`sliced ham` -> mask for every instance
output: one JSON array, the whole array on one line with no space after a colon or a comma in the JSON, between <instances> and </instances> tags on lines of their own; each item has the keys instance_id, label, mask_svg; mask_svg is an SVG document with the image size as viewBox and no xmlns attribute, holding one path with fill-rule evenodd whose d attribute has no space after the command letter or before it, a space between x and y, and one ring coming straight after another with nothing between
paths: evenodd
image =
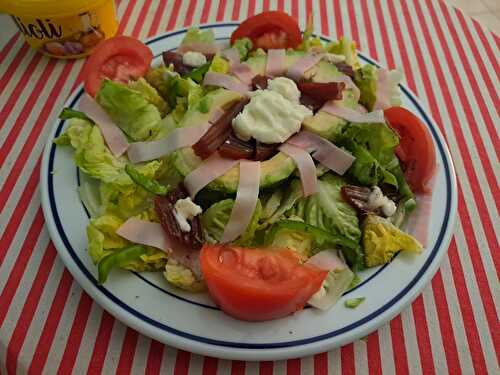
<instances>
[{"instance_id":1,"label":"sliced ham","mask_svg":"<svg viewBox=\"0 0 500 375\"><path fill-rule=\"evenodd\" d=\"M292 66L288 68L287 76L295 81L300 81L304 77L304 73L308 70L315 66L322 59L324 55L320 53L316 53L310 54L305 55L297 60Z\"/></svg>"},{"instance_id":2,"label":"sliced ham","mask_svg":"<svg viewBox=\"0 0 500 375\"><path fill-rule=\"evenodd\" d=\"M204 78L203 85L207 86L208 85L216 86L225 88L229 90L235 91L243 95L248 95L250 87L231 75L208 71Z\"/></svg>"},{"instance_id":3,"label":"sliced ham","mask_svg":"<svg viewBox=\"0 0 500 375\"><path fill-rule=\"evenodd\" d=\"M385 122L384 114L382 110L377 110L372 112L366 113L362 113L357 111L340 105L334 101L328 101L320 110L342 118L348 121L356 123L381 123Z\"/></svg>"},{"instance_id":4,"label":"sliced ham","mask_svg":"<svg viewBox=\"0 0 500 375\"><path fill-rule=\"evenodd\" d=\"M326 249L319 252L307 260L306 264L311 264L323 270L329 271L336 270L342 270L348 267L343 260L339 256L337 250L333 249Z\"/></svg>"},{"instance_id":5,"label":"sliced ham","mask_svg":"<svg viewBox=\"0 0 500 375\"><path fill-rule=\"evenodd\" d=\"M247 64L239 63L240 64L233 65L231 68L231 73L235 76L242 82L248 85L252 85L252 81L256 74L253 71Z\"/></svg>"},{"instance_id":6,"label":"sliced ham","mask_svg":"<svg viewBox=\"0 0 500 375\"><path fill-rule=\"evenodd\" d=\"M221 55L229 61L231 67L232 66L240 63L240 55L237 49L233 48L229 48L221 52Z\"/></svg>"},{"instance_id":7,"label":"sliced ham","mask_svg":"<svg viewBox=\"0 0 500 375\"><path fill-rule=\"evenodd\" d=\"M158 140L146 142L136 142L131 144L127 153L129 160L133 163L137 163L151 160L159 158L181 148L194 145L206 132L210 128L211 124L209 122L196 126L175 129L166 137Z\"/></svg>"},{"instance_id":8,"label":"sliced ham","mask_svg":"<svg viewBox=\"0 0 500 375\"><path fill-rule=\"evenodd\" d=\"M132 163L137 163L151 160L159 158L181 148L192 146L198 142L207 131L225 112L216 107L211 116L210 122L195 126L175 129L166 137L158 140L145 142L137 142L133 143L129 146L127 154L129 159Z\"/></svg>"},{"instance_id":9,"label":"sliced ham","mask_svg":"<svg viewBox=\"0 0 500 375\"><path fill-rule=\"evenodd\" d=\"M391 101L392 97L397 93L397 84L402 80L402 75L399 71L395 70L388 70L384 68L379 68L377 72L376 100L374 104L374 109L381 110L386 109L392 106Z\"/></svg>"},{"instance_id":10,"label":"sliced ham","mask_svg":"<svg viewBox=\"0 0 500 375\"><path fill-rule=\"evenodd\" d=\"M192 198L202 189L211 182L224 174L237 164L239 160L227 159L223 158L217 153L215 153L205 160L195 169L186 176L184 180L184 185Z\"/></svg>"},{"instance_id":11,"label":"sliced ham","mask_svg":"<svg viewBox=\"0 0 500 375\"><path fill-rule=\"evenodd\" d=\"M301 178L303 194L306 197L313 194L317 192L317 183L316 168L313 160L309 153L305 150L299 147L287 143L280 145L279 149L286 154L292 158L295 162L297 166Z\"/></svg>"},{"instance_id":12,"label":"sliced ham","mask_svg":"<svg viewBox=\"0 0 500 375\"><path fill-rule=\"evenodd\" d=\"M284 49L270 49L267 51L266 70L266 75L273 77L282 75L286 72L285 59L286 53Z\"/></svg>"},{"instance_id":13,"label":"sliced ham","mask_svg":"<svg viewBox=\"0 0 500 375\"><path fill-rule=\"evenodd\" d=\"M429 181L427 187L427 192L416 194L416 198L417 207L416 211L411 214L408 220L407 227L407 231L411 234L425 247L428 245L428 240L429 218L431 217L433 193L433 190L436 179L438 166L434 173L434 174Z\"/></svg>"},{"instance_id":14,"label":"sliced ham","mask_svg":"<svg viewBox=\"0 0 500 375\"><path fill-rule=\"evenodd\" d=\"M141 220L133 217L130 218L117 229L116 233L122 237L132 242L157 248L166 252L170 252L171 245L167 236L161 225L162 224Z\"/></svg>"},{"instance_id":15,"label":"sliced ham","mask_svg":"<svg viewBox=\"0 0 500 375\"><path fill-rule=\"evenodd\" d=\"M119 157L126 151L129 146L129 144L126 137L122 131L113 121L109 116L99 105L93 98L86 94L85 94L80 101L79 105L79 109L83 112L93 121L94 121L99 128L105 141L113 155Z\"/></svg>"},{"instance_id":16,"label":"sliced ham","mask_svg":"<svg viewBox=\"0 0 500 375\"><path fill-rule=\"evenodd\" d=\"M211 54L215 54L219 52L221 48L220 47L220 46L216 44L204 43L198 42L200 43L187 43L182 45L178 47L177 52L182 54L189 51L197 52L208 55Z\"/></svg>"},{"instance_id":17,"label":"sliced ham","mask_svg":"<svg viewBox=\"0 0 500 375\"><path fill-rule=\"evenodd\" d=\"M232 242L242 234L244 233L251 220L257 203L260 183L260 162L254 161L240 160L239 181L235 202L229 220L226 225L221 240L222 243Z\"/></svg>"},{"instance_id":18,"label":"sliced ham","mask_svg":"<svg viewBox=\"0 0 500 375\"><path fill-rule=\"evenodd\" d=\"M306 150L313 152L312 156L322 164L337 173L343 175L348 170L355 160L355 157L346 151L336 146L326 139L316 134L306 131L302 131L290 138L287 142L288 143Z\"/></svg>"}]
</instances>

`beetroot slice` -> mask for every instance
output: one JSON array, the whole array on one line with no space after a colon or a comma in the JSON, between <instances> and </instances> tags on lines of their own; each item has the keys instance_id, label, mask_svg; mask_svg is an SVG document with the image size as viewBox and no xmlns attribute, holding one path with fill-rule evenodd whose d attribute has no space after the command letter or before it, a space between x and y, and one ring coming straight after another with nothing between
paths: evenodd
<instances>
[{"instance_id":1,"label":"beetroot slice","mask_svg":"<svg viewBox=\"0 0 500 375\"><path fill-rule=\"evenodd\" d=\"M232 129L231 122L243 109L245 105L250 101L247 98L235 103L227 110L224 113L209 129L193 147L194 152L202 159L206 159L216 151L217 151L222 144L227 140L231 133Z\"/></svg>"},{"instance_id":2,"label":"beetroot slice","mask_svg":"<svg viewBox=\"0 0 500 375\"><path fill-rule=\"evenodd\" d=\"M190 222L191 230L187 232L182 231L174 215L174 207L177 200L188 197L188 194L183 185L179 185L175 190L165 196L155 196L154 203L155 211L165 232L172 241L180 248L185 248L193 250L197 250L203 245L204 239L203 233L199 216L194 217Z\"/></svg>"}]
</instances>

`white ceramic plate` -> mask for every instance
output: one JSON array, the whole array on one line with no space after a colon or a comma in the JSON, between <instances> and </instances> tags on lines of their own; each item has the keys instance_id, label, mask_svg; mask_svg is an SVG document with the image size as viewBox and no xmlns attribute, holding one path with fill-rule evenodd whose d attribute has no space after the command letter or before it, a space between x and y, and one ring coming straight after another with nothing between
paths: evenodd
<instances>
[{"instance_id":1,"label":"white ceramic plate","mask_svg":"<svg viewBox=\"0 0 500 375\"><path fill-rule=\"evenodd\" d=\"M355 310L345 308L342 301L326 313L309 308L283 319L259 323L250 323L236 320L227 316L216 307L207 295L195 295L178 291L168 285L159 273L138 274L125 271L114 271L104 286L97 285L96 269L87 253L86 226L89 218L79 198L77 190L81 177L72 159L72 152L69 147L56 147L51 141L65 129L65 121L55 122L45 149L41 173L41 189L43 210L51 237L64 263L85 291L105 309L126 324L147 335L167 344L201 354L230 359L259 360L272 360L309 355L336 347L367 335L396 315L415 298L435 273L447 249L452 232L457 200L455 174L451 158L440 131L412 93L402 85L403 105L418 115L430 129L434 140L439 167L433 199L428 248L419 256L400 254L388 265L363 272L361 284L346 294L343 298L363 296L367 299ZM157 57L163 51L177 47L183 37L185 29L150 39L147 43ZM227 39L237 24L214 24L202 28L211 28L219 40ZM80 86L65 104L69 107L76 107L84 89ZM360 54L365 63L377 64L374 61Z\"/></svg>"}]
</instances>

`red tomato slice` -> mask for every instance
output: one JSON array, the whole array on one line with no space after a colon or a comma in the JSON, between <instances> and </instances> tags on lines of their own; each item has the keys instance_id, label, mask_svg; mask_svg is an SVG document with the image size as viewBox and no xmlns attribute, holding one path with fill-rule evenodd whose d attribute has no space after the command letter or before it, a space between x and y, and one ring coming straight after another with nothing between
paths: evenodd
<instances>
[{"instance_id":1,"label":"red tomato slice","mask_svg":"<svg viewBox=\"0 0 500 375\"><path fill-rule=\"evenodd\" d=\"M231 45L238 39L246 37L251 39L255 48L271 49L294 48L298 46L302 41L302 36L297 21L285 12L277 11L267 11L251 17L244 21L240 25L231 35Z\"/></svg>"},{"instance_id":2,"label":"red tomato slice","mask_svg":"<svg viewBox=\"0 0 500 375\"><path fill-rule=\"evenodd\" d=\"M431 136L427 128L419 118L409 111L401 107L392 107L384 111L385 117L391 128L397 132L400 138L400 143L396 151L396 153L402 164L405 173L405 177L414 192L427 192L429 189L428 184L435 171L436 165L436 158L434 146Z\"/></svg>"},{"instance_id":3,"label":"red tomato slice","mask_svg":"<svg viewBox=\"0 0 500 375\"><path fill-rule=\"evenodd\" d=\"M85 85L85 91L90 95L94 97L99 90L103 79L107 78L112 80L126 83L131 79L136 79L146 74L150 66L153 56L151 50L144 44L140 41L134 38L126 36L117 36L106 40L96 47L87 61L84 68Z\"/></svg>"},{"instance_id":4,"label":"red tomato slice","mask_svg":"<svg viewBox=\"0 0 500 375\"><path fill-rule=\"evenodd\" d=\"M243 248L231 246L218 246L204 245L201 251L200 259L202 272L210 293L214 299L227 314L239 319L250 321L263 321L283 317L303 308L312 295L319 289L328 272L311 265L301 264L299 257L296 253L290 250L267 250L251 248Z\"/></svg>"}]
</instances>

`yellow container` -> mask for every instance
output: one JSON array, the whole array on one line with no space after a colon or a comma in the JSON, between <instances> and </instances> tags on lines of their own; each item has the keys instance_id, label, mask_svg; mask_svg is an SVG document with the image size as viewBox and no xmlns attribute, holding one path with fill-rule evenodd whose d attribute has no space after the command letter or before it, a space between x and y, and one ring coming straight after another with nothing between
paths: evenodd
<instances>
[{"instance_id":1,"label":"yellow container","mask_svg":"<svg viewBox=\"0 0 500 375\"><path fill-rule=\"evenodd\" d=\"M114 0L0 0L0 11L10 14L29 45L46 55L58 58L78 58L88 55L99 42L116 34L118 26L115 9Z\"/></svg>"}]
</instances>

